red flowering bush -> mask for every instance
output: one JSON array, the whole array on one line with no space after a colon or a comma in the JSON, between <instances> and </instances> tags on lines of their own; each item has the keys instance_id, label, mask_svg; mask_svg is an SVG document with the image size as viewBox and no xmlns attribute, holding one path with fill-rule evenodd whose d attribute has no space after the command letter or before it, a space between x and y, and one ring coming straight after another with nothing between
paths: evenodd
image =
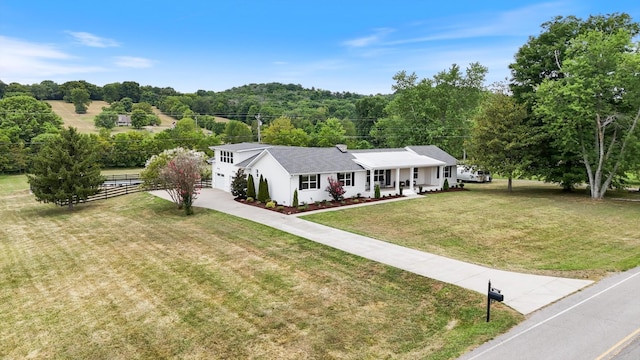
<instances>
[{"instance_id":1,"label":"red flowering bush","mask_svg":"<svg viewBox=\"0 0 640 360\"><path fill-rule=\"evenodd\" d=\"M328 181L329 184L325 190L329 193L334 201L338 201L343 200L343 196L346 192L340 182L336 180L329 176Z\"/></svg>"}]
</instances>

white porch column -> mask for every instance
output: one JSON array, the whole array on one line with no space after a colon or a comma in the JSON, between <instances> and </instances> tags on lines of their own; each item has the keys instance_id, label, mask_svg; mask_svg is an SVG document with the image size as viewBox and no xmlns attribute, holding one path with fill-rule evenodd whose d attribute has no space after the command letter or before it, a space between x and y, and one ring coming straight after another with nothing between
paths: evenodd
<instances>
[{"instance_id":1,"label":"white porch column","mask_svg":"<svg viewBox=\"0 0 640 360\"><path fill-rule=\"evenodd\" d=\"M400 168L397 168L396 170L396 174L395 189L395 190L398 195L400 192Z\"/></svg>"},{"instance_id":2,"label":"white porch column","mask_svg":"<svg viewBox=\"0 0 640 360\"><path fill-rule=\"evenodd\" d=\"M409 180L410 178L410 190L413 191L415 186L414 171L414 167L410 167Z\"/></svg>"},{"instance_id":3,"label":"white porch column","mask_svg":"<svg viewBox=\"0 0 640 360\"><path fill-rule=\"evenodd\" d=\"M369 172L370 173L369 178L369 182L370 186L369 195L370 198L374 198L375 194L375 190L374 175L375 171L374 169L370 169Z\"/></svg>"}]
</instances>

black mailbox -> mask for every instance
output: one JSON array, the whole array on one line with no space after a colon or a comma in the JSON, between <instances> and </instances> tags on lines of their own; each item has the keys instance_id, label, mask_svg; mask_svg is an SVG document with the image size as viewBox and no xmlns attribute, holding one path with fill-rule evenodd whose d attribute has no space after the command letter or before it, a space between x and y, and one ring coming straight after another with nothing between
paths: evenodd
<instances>
[{"instance_id":1,"label":"black mailbox","mask_svg":"<svg viewBox=\"0 0 640 360\"><path fill-rule=\"evenodd\" d=\"M488 294L489 299L494 300L501 302L504 300L504 296L500 293L492 291L489 291Z\"/></svg>"}]
</instances>

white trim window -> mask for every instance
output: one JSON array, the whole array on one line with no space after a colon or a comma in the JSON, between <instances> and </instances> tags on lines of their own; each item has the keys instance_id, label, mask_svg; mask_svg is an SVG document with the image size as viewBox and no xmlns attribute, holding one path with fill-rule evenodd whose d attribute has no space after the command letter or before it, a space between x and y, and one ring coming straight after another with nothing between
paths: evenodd
<instances>
[{"instance_id":1,"label":"white trim window","mask_svg":"<svg viewBox=\"0 0 640 360\"><path fill-rule=\"evenodd\" d=\"M233 152L227 151L221 151L220 154L220 160L221 162L233 164Z\"/></svg>"},{"instance_id":2,"label":"white trim window","mask_svg":"<svg viewBox=\"0 0 640 360\"><path fill-rule=\"evenodd\" d=\"M413 179L418 179L419 171L420 170L416 167L414 167L413 170Z\"/></svg>"},{"instance_id":3,"label":"white trim window","mask_svg":"<svg viewBox=\"0 0 640 360\"><path fill-rule=\"evenodd\" d=\"M378 169L374 170L374 182L385 183L385 170L376 170Z\"/></svg>"},{"instance_id":4,"label":"white trim window","mask_svg":"<svg viewBox=\"0 0 640 360\"><path fill-rule=\"evenodd\" d=\"M315 174L311 175L300 175L299 178L299 186L300 190L313 189L319 189L320 187L320 178L319 174Z\"/></svg>"},{"instance_id":5,"label":"white trim window","mask_svg":"<svg viewBox=\"0 0 640 360\"><path fill-rule=\"evenodd\" d=\"M444 171L443 175L446 179L447 178L451 177L451 168L453 168L449 166L445 166L444 169Z\"/></svg>"},{"instance_id":6,"label":"white trim window","mask_svg":"<svg viewBox=\"0 0 640 360\"><path fill-rule=\"evenodd\" d=\"M354 179L355 177L353 172L349 172L351 173L338 173L337 176L338 180L342 186L348 186L350 187L355 185Z\"/></svg>"}]
</instances>

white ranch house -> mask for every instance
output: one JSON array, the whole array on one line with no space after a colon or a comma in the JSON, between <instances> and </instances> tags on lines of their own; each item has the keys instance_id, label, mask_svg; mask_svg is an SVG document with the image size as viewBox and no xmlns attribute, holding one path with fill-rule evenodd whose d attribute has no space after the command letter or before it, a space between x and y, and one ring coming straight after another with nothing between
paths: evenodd
<instances>
[{"instance_id":1,"label":"white ranch house","mask_svg":"<svg viewBox=\"0 0 640 360\"><path fill-rule=\"evenodd\" d=\"M239 143L211 147L215 152L215 159L212 164L213 187L230 193L231 183L239 168L244 169L245 174L253 174L256 186L261 175L268 180L270 197L279 204L291 206L294 192L298 189L298 200L300 204L332 199L326 190L329 177L339 180L346 191L344 198L356 196L374 197L375 183L380 186L381 194L398 194L403 186L403 194L416 193L421 187L424 191L442 189L446 178L450 185L456 184L456 159L436 146L408 146L404 148L386 149L348 150L345 145L327 148L315 148L283 146L253 143Z\"/></svg>"}]
</instances>

